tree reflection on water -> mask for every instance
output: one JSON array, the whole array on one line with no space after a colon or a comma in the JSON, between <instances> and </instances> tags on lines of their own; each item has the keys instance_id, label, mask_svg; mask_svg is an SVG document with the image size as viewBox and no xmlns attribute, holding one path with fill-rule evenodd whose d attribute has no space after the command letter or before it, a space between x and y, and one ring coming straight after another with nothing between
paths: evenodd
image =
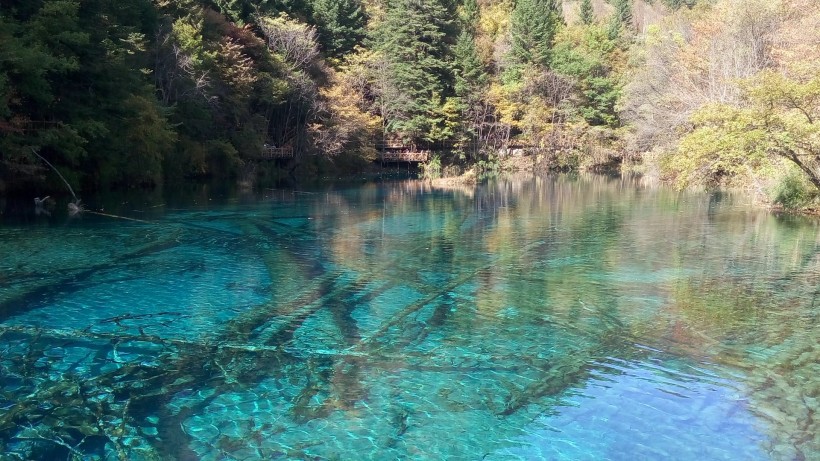
<instances>
[{"instance_id":1,"label":"tree reflection on water","mask_svg":"<svg viewBox=\"0 0 820 461\"><path fill-rule=\"evenodd\" d=\"M556 418L577 405L590 411L572 424L590 424L607 400L589 387L596 382L626 383L639 370L696 370L641 378L651 389L674 385L676 394L696 402L699 382L721 388L747 403L727 413L682 408L690 421L757 425L766 434L723 434L724 438L761 443L757 456L779 459L802 458L819 451L815 419L818 357L816 311L820 271L817 222L776 217L740 204L730 193L719 196L643 187L636 178L595 176L523 177L473 187L435 188L426 182L410 181L305 191L269 191L263 196L155 213L151 223L114 223L88 217L59 229L2 226L3 284L0 288L0 406L0 443L12 459L75 457L134 459L262 459L343 458L354 452L363 458L500 459L514 446L532 459L551 457L532 438L534 423ZM693 441L684 424L658 420L655 450L682 450ZM628 433L615 418L596 441L621 438L595 453L593 438L574 440L589 457L613 455ZM58 247L42 245L59 233L64 243ZM664 405L662 394L653 396L652 405Z\"/></svg>"}]
</instances>

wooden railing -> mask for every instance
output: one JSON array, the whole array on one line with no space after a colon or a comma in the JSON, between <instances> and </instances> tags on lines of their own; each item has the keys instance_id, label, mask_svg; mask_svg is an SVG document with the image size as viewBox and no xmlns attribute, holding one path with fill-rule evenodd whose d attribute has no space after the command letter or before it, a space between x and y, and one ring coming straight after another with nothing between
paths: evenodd
<instances>
[{"instance_id":1,"label":"wooden railing","mask_svg":"<svg viewBox=\"0 0 820 461\"><path fill-rule=\"evenodd\" d=\"M261 159L276 159L293 158L294 154L293 148L289 147L281 147L265 146L260 156Z\"/></svg>"},{"instance_id":2,"label":"wooden railing","mask_svg":"<svg viewBox=\"0 0 820 461\"><path fill-rule=\"evenodd\" d=\"M430 153L429 151L409 152L383 151L379 153L381 163L382 162L425 162L429 160Z\"/></svg>"},{"instance_id":3,"label":"wooden railing","mask_svg":"<svg viewBox=\"0 0 820 461\"><path fill-rule=\"evenodd\" d=\"M376 149L380 151L385 150L405 150L411 147L396 141L384 141L376 143Z\"/></svg>"}]
</instances>

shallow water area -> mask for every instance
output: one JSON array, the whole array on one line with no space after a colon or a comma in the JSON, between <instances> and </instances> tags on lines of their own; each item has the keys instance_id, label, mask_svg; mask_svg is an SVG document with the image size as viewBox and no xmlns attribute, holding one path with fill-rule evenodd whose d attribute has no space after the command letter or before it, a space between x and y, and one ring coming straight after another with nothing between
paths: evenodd
<instances>
[{"instance_id":1,"label":"shallow water area","mask_svg":"<svg viewBox=\"0 0 820 461\"><path fill-rule=\"evenodd\" d=\"M816 415L820 386L820 227L815 219L771 215L727 193L683 193L643 187L637 178L596 176L521 176L465 189L434 189L427 183L407 180L349 186L326 185L306 190L272 190L188 203L147 204L150 213L108 208L107 215L0 220L0 454L0 459L101 459L258 460L281 459L615 460L640 459L783 460L820 458L820 433Z\"/></svg>"}]
</instances>

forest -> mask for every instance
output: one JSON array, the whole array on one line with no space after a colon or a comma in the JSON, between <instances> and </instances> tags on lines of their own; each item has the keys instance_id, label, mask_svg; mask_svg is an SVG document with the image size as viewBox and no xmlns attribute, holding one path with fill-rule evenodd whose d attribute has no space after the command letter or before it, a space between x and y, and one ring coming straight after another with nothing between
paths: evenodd
<instances>
[{"instance_id":1,"label":"forest","mask_svg":"<svg viewBox=\"0 0 820 461\"><path fill-rule=\"evenodd\" d=\"M47 162L80 190L147 187L203 178L251 183L276 174L300 178L331 172L363 172L376 159L379 146L400 145L437 152L424 171L440 171L441 164L492 172L504 167L505 157L524 156L543 169L619 168L679 187L740 187L766 202L789 208L817 207L820 179L820 3L811 0L10 0L0 3L0 193L65 189ZM294 157L285 161L259 162L263 146L286 148Z\"/></svg>"}]
</instances>

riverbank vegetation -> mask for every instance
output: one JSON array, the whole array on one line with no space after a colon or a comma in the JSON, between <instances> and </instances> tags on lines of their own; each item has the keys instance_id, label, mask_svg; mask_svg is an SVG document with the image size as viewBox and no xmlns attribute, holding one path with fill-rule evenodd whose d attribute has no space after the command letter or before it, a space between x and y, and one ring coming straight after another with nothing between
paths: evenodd
<instances>
[{"instance_id":1,"label":"riverbank vegetation","mask_svg":"<svg viewBox=\"0 0 820 461\"><path fill-rule=\"evenodd\" d=\"M810 0L742 1L725 0L672 17L649 29L637 45L635 72L625 90L622 113L632 130L632 150L642 153L643 166L679 187L729 185L753 190L760 196L786 207L816 207L820 180L820 139L816 120L820 109L819 44L820 5Z\"/></svg>"},{"instance_id":2,"label":"riverbank vegetation","mask_svg":"<svg viewBox=\"0 0 820 461\"><path fill-rule=\"evenodd\" d=\"M34 149L54 164L71 183L83 188L146 187L190 177L251 183L274 174L304 177L329 171L366 169L384 145L436 151L441 172L451 165L495 171L504 157L529 157L535 168L629 167L682 187L740 186L782 206L801 207L816 205L820 185L819 84L820 6L810 0L344 0L84 0L11 0L0 5L0 190L24 190L55 182L54 174L30 152ZM286 148L294 157L275 161L258 161L265 145Z\"/></svg>"}]
</instances>

